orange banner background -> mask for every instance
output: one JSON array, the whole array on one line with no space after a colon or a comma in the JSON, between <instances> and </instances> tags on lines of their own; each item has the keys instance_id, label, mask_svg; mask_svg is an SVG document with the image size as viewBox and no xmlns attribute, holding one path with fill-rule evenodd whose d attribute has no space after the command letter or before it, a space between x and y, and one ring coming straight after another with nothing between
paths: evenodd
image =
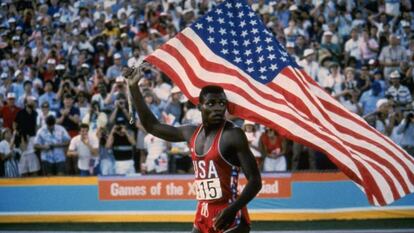
<instances>
[{"instance_id":1,"label":"orange banner background","mask_svg":"<svg viewBox=\"0 0 414 233\"><path fill-rule=\"evenodd\" d=\"M186 179L152 179L148 180L140 179L124 179L106 179L98 181L99 199L102 200L146 200L169 199L195 199L195 188L193 184L193 179L190 178ZM257 198L287 198L291 196L291 177L285 177L276 178L272 177L263 177L262 182L263 186ZM246 179L242 177L239 181L239 194L246 184Z\"/></svg>"}]
</instances>

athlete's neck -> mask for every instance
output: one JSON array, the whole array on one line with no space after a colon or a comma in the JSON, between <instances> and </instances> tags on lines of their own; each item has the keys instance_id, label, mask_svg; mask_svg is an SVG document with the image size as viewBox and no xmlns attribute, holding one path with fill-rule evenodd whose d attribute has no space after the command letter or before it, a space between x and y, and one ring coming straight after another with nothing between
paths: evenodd
<instances>
[{"instance_id":1,"label":"athlete's neck","mask_svg":"<svg viewBox=\"0 0 414 233\"><path fill-rule=\"evenodd\" d=\"M210 133L218 131L220 128L225 122L222 122L220 123L213 124L209 123L211 124L205 123L203 123L203 132L205 136L209 135Z\"/></svg>"}]
</instances>

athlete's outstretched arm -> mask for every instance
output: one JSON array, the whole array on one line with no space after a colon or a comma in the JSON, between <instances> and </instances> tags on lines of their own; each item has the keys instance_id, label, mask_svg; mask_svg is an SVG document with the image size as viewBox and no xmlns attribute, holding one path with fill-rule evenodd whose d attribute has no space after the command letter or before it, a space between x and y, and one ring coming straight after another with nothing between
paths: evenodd
<instances>
[{"instance_id":1,"label":"athlete's outstretched arm","mask_svg":"<svg viewBox=\"0 0 414 233\"><path fill-rule=\"evenodd\" d=\"M223 143L225 147L229 148L223 153L231 153L237 155L236 161L238 160L245 176L247 180L247 184L236 201L231 204L220 213L217 216L214 221L214 227L217 229L224 229L230 224L234 221L235 216L237 212L247 205L257 194L261 189L262 185L261 180L261 176L255 159L252 153L249 148L247 139L242 129L238 128L232 128L223 135L226 141Z\"/></svg>"},{"instance_id":2,"label":"athlete's outstretched arm","mask_svg":"<svg viewBox=\"0 0 414 233\"><path fill-rule=\"evenodd\" d=\"M143 68L149 64L143 63L140 67L132 69L128 68L124 73L124 77L127 78L128 82L129 89L133 99L132 100L136 109L141 122L146 131L151 134L162 139L175 142L182 141L188 141L192 134L195 129L195 126L191 126L175 127L168 125L160 123L158 119L154 115L146 104L138 84L144 73Z\"/></svg>"}]
</instances>

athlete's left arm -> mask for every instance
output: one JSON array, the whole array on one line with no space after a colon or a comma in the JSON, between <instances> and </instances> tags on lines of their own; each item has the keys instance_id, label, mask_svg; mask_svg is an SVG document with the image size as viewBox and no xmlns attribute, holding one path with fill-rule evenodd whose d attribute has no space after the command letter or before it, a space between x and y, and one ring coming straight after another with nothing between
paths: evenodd
<instances>
[{"instance_id":1,"label":"athlete's left arm","mask_svg":"<svg viewBox=\"0 0 414 233\"><path fill-rule=\"evenodd\" d=\"M247 180L247 183L237 200L230 205L218 214L214 220L214 227L217 229L224 229L233 222L237 212L247 205L257 194L260 190L262 185L261 180L261 176L255 159L251 151L250 151L247 139L241 128L232 128L227 130L223 134L223 152L224 155L231 155L230 159L232 163L236 163L240 165Z\"/></svg>"}]
</instances>

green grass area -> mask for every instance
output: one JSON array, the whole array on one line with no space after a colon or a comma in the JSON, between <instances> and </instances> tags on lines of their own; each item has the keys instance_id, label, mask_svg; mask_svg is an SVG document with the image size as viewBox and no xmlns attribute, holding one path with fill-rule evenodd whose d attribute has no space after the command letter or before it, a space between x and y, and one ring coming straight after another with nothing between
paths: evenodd
<instances>
[{"instance_id":1,"label":"green grass area","mask_svg":"<svg viewBox=\"0 0 414 233\"><path fill-rule=\"evenodd\" d=\"M9 230L7 231L17 230L26 231L24 230L37 231L94 231L98 232L111 231L183 231L190 231L193 225L189 223L29 223L21 223L19 224L0 224L0 230ZM363 220L341 221L301 221L297 222L293 221L268 222L262 221L252 223L252 230L259 231L264 230L268 231L273 230L330 230L353 229L401 229L414 228L414 219L389 219L387 220Z\"/></svg>"}]
</instances>

